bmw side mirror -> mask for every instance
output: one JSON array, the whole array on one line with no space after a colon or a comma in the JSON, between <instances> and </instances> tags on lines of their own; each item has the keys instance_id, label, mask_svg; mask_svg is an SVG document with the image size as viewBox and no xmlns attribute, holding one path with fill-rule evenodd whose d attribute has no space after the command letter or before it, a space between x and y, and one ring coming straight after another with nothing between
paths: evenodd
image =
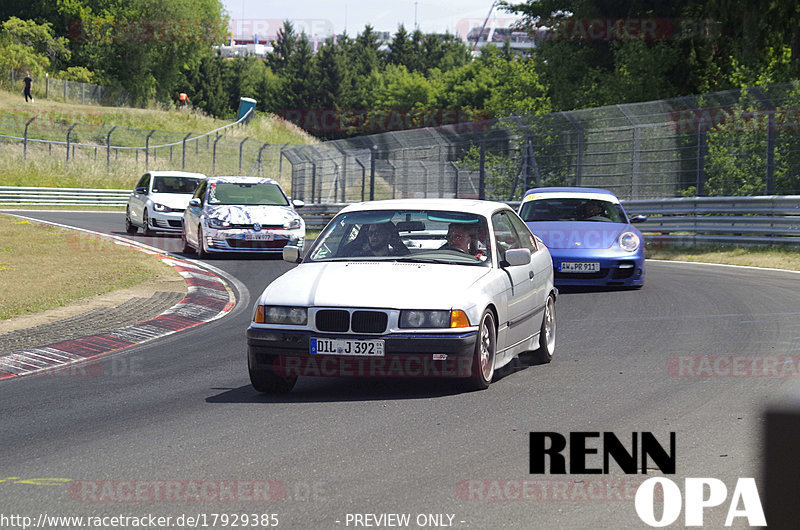
<instances>
[{"instance_id":1,"label":"bmw side mirror","mask_svg":"<svg viewBox=\"0 0 800 530\"><path fill-rule=\"evenodd\" d=\"M292 263L299 263L302 259L299 247L292 245L287 245L283 247L282 257L283 255L283 260Z\"/></svg>"},{"instance_id":2,"label":"bmw side mirror","mask_svg":"<svg viewBox=\"0 0 800 530\"><path fill-rule=\"evenodd\" d=\"M200 207L201 203L200 204L200 199L196 198L192 198L188 203L189 207Z\"/></svg>"},{"instance_id":3,"label":"bmw side mirror","mask_svg":"<svg viewBox=\"0 0 800 530\"><path fill-rule=\"evenodd\" d=\"M519 248L517 249L510 249L505 252L504 266L520 266L529 264L531 261L531 251L526 248Z\"/></svg>"},{"instance_id":4,"label":"bmw side mirror","mask_svg":"<svg viewBox=\"0 0 800 530\"><path fill-rule=\"evenodd\" d=\"M648 217L645 215L636 215L630 218L630 223L641 223L646 221Z\"/></svg>"}]
</instances>

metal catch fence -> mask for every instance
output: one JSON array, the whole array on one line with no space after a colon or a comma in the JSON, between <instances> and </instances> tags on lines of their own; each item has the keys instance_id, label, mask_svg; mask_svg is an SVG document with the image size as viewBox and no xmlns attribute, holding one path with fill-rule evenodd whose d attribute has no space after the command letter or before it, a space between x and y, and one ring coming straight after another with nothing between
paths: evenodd
<instances>
[{"instance_id":1,"label":"metal catch fence","mask_svg":"<svg viewBox=\"0 0 800 530\"><path fill-rule=\"evenodd\" d=\"M521 116L370 135L292 148L283 153L292 165L292 187L297 197L316 202L408 197L471 197L504 200L518 200L526 188L545 185L590 186L613 190L620 198L635 199L684 196L781 194L800 193L800 81L703 95L540 115Z\"/></svg>"}]
</instances>

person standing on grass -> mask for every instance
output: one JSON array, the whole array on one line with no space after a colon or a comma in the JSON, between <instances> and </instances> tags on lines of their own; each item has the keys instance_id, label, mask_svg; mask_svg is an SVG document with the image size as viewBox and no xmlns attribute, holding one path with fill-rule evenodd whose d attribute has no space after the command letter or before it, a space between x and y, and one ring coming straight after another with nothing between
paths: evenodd
<instances>
[{"instance_id":1,"label":"person standing on grass","mask_svg":"<svg viewBox=\"0 0 800 530\"><path fill-rule=\"evenodd\" d=\"M25 101L28 102L29 97L32 104L34 100L31 92L32 88L33 80L30 75L30 71L26 71L26 75L23 81L24 84L23 93L25 97Z\"/></svg>"}]
</instances>

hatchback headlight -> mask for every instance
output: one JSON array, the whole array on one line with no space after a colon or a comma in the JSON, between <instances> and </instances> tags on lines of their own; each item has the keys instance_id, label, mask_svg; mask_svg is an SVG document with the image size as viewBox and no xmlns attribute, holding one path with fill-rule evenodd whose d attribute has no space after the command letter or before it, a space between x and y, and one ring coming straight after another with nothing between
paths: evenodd
<instances>
[{"instance_id":1,"label":"hatchback headlight","mask_svg":"<svg viewBox=\"0 0 800 530\"><path fill-rule=\"evenodd\" d=\"M164 205L157 203L153 203L153 208L155 211L162 212L170 212L172 209Z\"/></svg>"},{"instance_id":2,"label":"hatchback headlight","mask_svg":"<svg viewBox=\"0 0 800 530\"><path fill-rule=\"evenodd\" d=\"M208 218L207 222L208 222L209 227L216 228L226 228L231 226L230 222L223 220L215 218Z\"/></svg>"},{"instance_id":3,"label":"hatchback headlight","mask_svg":"<svg viewBox=\"0 0 800 530\"><path fill-rule=\"evenodd\" d=\"M307 308L303 307L281 306L270 306L258 305L253 319L255 323L268 324L297 325L299 326L307 324Z\"/></svg>"},{"instance_id":4,"label":"hatchback headlight","mask_svg":"<svg viewBox=\"0 0 800 530\"><path fill-rule=\"evenodd\" d=\"M458 310L452 311L430 310L405 310L400 313L399 324L400 328L448 328L469 327L469 322L465 312Z\"/></svg>"},{"instance_id":5,"label":"hatchback headlight","mask_svg":"<svg viewBox=\"0 0 800 530\"><path fill-rule=\"evenodd\" d=\"M622 249L630 252L634 252L639 248L640 244L640 240L639 236L632 232L625 232L619 236L619 245Z\"/></svg>"},{"instance_id":6,"label":"hatchback headlight","mask_svg":"<svg viewBox=\"0 0 800 530\"><path fill-rule=\"evenodd\" d=\"M301 228L302 224L301 218L297 217L299 218L295 218L288 222L284 224L284 228L287 229L297 229Z\"/></svg>"}]
</instances>

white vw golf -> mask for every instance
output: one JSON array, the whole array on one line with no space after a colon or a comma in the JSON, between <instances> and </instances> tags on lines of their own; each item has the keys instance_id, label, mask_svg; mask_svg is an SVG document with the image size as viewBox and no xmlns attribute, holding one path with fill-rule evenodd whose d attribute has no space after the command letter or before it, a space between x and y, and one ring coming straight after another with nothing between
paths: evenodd
<instances>
[{"instance_id":1,"label":"white vw golf","mask_svg":"<svg viewBox=\"0 0 800 530\"><path fill-rule=\"evenodd\" d=\"M550 253L509 206L500 203L452 199L406 199L353 204L342 210L322 232L304 260L298 247L286 246L283 251L284 260L301 263L268 285L257 301L247 333L249 375L255 390L268 393L289 393L299 376L427 377L462 377L475 389L487 389L496 370L524 351L536 351L546 363L552 357L555 344L555 290Z\"/></svg>"}]
</instances>

